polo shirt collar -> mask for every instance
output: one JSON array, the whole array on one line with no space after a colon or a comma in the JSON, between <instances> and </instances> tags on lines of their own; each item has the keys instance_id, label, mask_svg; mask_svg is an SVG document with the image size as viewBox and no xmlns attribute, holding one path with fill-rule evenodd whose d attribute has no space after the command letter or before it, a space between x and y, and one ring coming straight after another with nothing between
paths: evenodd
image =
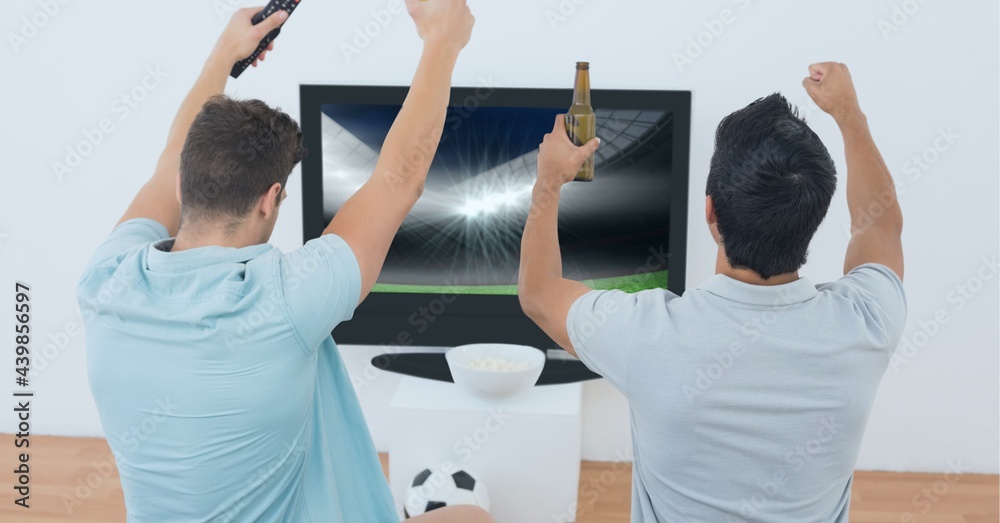
<instances>
[{"instance_id":1,"label":"polo shirt collar","mask_svg":"<svg viewBox=\"0 0 1000 523\"><path fill-rule=\"evenodd\" d=\"M789 283L771 286L755 285L743 282L722 274L716 274L697 288L729 300L753 305L770 306L781 306L804 302L816 296L819 292L809 279L804 277Z\"/></svg>"},{"instance_id":2,"label":"polo shirt collar","mask_svg":"<svg viewBox=\"0 0 1000 523\"><path fill-rule=\"evenodd\" d=\"M146 265L149 270L160 272L183 272L214 264L239 263L249 261L273 248L270 244L261 244L248 246L240 248L217 246L207 246L176 252L169 252L176 238L168 238L149 245L147 255Z\"/></svg>"}]
</instances>

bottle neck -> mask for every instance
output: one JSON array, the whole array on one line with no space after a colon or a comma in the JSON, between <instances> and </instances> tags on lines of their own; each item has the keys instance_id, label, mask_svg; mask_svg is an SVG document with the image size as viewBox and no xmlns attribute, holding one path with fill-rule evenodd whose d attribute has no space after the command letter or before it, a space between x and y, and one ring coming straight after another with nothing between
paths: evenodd
<instances>
[{"instance_id":1,"label":"bottle neck","mask_svg":"<svg viewBox=\"0 0 1000 523\"><path fill-rule=\"evenodd\" d=\"M589 74L589 69L582 69L578 68L576 74L574 87L573 102L574 105L591 105L590 83Z\"/></svg>"}]
</instances>

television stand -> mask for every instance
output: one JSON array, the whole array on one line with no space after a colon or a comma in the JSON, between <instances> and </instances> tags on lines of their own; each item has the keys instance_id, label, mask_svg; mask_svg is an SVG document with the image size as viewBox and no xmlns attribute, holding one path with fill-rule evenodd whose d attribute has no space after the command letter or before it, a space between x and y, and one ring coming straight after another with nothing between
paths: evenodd
<instances>
[{"instance_id":1,"label":"television stand","mask_svg":"<svg viewBox=\"0 0 1000 523\"><path fill-rule=\"evenodd\" d=\"M414 353L383 354L373 358L371 364L378 369L414 377L452 383L454 382L449 368L444 353ZM601 378L601 376L591 371L580 361L567 355L563 350L549 350L547 354L545 365L536 385L553 385L574 383Z\"/></svg>"}]
</instances>

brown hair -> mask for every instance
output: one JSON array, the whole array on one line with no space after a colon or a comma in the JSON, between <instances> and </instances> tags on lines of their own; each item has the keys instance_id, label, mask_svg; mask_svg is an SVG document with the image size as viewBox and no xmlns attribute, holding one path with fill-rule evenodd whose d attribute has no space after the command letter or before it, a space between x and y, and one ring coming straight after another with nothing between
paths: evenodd
<instances>
[{"instance_id":1,"label":"brown hair","mask_svg":"<svg viewBox=\"0 0 1000 523\"><path fill-rule=\"evenodd\" d=\"M224 95L217 95L208 100L194 120L185 141L181 155L180 172L182 215L185 221L229 219L230 223L237 222L249 213L257 201L277 182L284 188L293 168L307 155L299 125L285 113L258 100L235 100Z\"/></svg>"}]
</instances>

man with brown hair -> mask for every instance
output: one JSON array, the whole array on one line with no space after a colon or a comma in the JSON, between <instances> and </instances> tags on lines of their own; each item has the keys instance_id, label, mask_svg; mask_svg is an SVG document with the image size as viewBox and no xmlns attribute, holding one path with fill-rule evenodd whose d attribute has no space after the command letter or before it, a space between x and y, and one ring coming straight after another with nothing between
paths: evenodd
<instances>
[{"instance_id":1,"label":"man with brown hair","mask_svg":"<svg viewBox=\"0 0 1000 523\"><path fill-rule=\"evenodd\" d=\"M129 521L258 521L321 522L399 521L357 398L330 334L336 324L349 318L375 282L394 234L420 195L444 121L453 67L475 24L465 0L406 1L425 47L406 101L388 135L376 168L368 182L343 206L321 237L286 255L268 245L290 173L304 155L300 129L291 118L259 101L235 101L221 95L232 64L250 54L264 35L288 18L282 10L255 26L250 21L259 8L239 10L225 30L178 113L153 177L140 191L117 226L91 260L80 281L77 295L86 320L90 385L120 473ZM467 506L445 508L413 520L427 523L492 521L483 510Z\"/></svg>"}]
</instances>

